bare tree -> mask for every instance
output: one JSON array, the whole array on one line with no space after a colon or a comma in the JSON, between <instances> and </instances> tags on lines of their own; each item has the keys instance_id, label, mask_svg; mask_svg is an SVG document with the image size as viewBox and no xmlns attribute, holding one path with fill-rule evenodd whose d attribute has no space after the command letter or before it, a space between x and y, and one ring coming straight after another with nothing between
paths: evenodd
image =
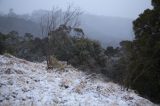
<instances>
[{"instance_id":1,"label":"bare tree","mask_svg":"<svg viewBox=\"0 0 160 106\"><path fill-rule=\"evenodd\" d=\"M72 27L72 28L76 27L80 25L79 17L82 13L79 8L73 8L73 5L68 5L67 9L63 16L64 24L65 25L67 26L68 25Z\"/></svg>"},{"instance_id":2,"label":"bare tree","mask_svg":"<svg viewBox=\"0 0 160 106\"><path fill-rule=\"evenodd\" d=\"M62 12L62 10L54 7L53 9L43 16L42 15L40 25L41 29L41 33L43 37L46 36L47 38L47 45L48 45L46 53L47 67L47 69L52 69L54 64L53 63L51 58L51 54L54 54L50 51L51 49L50 44L50 40L52 36L55 32L58 27L63 26L70 26L72 28L76 27L80 25L79 17L82 13L79 8L74 8L73 5L68 5L68 6L66 10L67 11Z\"/></svg>"}]
</instances>

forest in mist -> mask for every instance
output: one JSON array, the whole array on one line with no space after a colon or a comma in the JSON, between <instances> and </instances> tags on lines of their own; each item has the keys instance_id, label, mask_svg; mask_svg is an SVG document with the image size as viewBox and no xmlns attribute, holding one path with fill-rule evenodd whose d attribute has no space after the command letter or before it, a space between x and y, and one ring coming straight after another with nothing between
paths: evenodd
<instances>
[{"instance_id":1,"label":"forest in mist","mask_svg":"<svg viewBox=\"0 0 160 106\"><path fill-rule=\"evenodd\" d=\"M134 35L132 27L132 23L133 19L126 18L101 16L86 14L82 14L82 16L80 16L81 23L81 27L83 28L85 33L87 36L88 37L95 40L99 40L104 47L106 47L105 45L117 47L115 46L118 46L120 41L125 40L132 40ZM4 14L0 16L0 31L4 33L7 33L14 30L19 32L19 35L23 37L26 32L31 33L35 36L41 37L40 20L40 19L42 15L48 12L45 10L37 10L33 12L31 13L33 14L29 14L19 15L17 14L12 11L14 13L9 13L4 15ZM8 17L9 14L10 14L14 15L12 17Z\"/></svg>"}]
</instances>

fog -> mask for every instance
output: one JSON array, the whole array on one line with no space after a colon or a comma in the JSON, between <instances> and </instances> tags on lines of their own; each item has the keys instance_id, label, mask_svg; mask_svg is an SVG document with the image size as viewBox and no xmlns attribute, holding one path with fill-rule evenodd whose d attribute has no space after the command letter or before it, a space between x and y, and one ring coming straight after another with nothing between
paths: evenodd
<instances>
[{"instance_id":1,"label":"fog","mask_svg":"<svg viewBox=\"0 0 160 106\"><path fill-rule=\"evenodd\" d=\"M33 22L29 24L28 22L18 20L14 22L15 24L10 25L9 20L4 21L8 23L7 29L5 23L3 27L4 20L0 20L0 31L6 33L10 31L15 30L19 32L22 36L25 32L29 32L35 35L39 35L40 31L38 27L39 27L39 24L33 23L38 20L40 14L41 16L43 12L43 10L50 10L54 7L59 7L59 8L64 10L64 12L66 8L69 4L73 4L74 7L79 7L84 14L82 15L81 20L81 26L88 37L94 39L99 40L102 44L107 45L117 46L121 40L132 40L134 37L134 35L132 27L132 23L144 10L148 8L152 8L151 4L151 0L0 0L0 12L5 14L9 12L9 9L13 9L16 14L21 14L32 13L31 19ZM36 13L39 12L34 10L39 10L40 13ZM33 28L27 26L34 26Z\"/></svg>"},{"instance_id":2,"label":"fog","mask_svg":"<svg viewBox=\"0 0 160 106\"><path fill-rule=\"evenodd\" d=\"M89 13L97 15L122 17L136 19L134 18L138 17L139 13L141 13L147 8L152 8L151 4L151 0L0 0L0 12L7 13L11 7L12 8L13 8L15 12L21 14L26 13L30 13L34 10L43 9L49 10L50 9L54 6L57 6L63 9L67 6L66 5L71 3L78 7L80 7L85 13Z\"/></svg>"}]
</instances>

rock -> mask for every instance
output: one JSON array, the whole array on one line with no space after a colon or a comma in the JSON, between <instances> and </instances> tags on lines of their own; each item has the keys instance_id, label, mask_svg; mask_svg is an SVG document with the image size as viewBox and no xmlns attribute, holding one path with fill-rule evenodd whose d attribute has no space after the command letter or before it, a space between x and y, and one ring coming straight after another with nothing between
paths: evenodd
<instances>
[{"instance_id":1,"label":"rock","mask_svg":"<svg viewBox=\"0 0 160 106\"><path fill-rule=\"evenodd\" d=\"M26 99L22 98L22 101L26 101Z\"/></svg>"},{"instance_id":2,"label":"rock","mask_svg":"<svg viewBox=\"0 0 160 106\"><path fill-rule=\"evenodd\" d=\"M23 88L22 91L24 92L26 92L31 91L27 88Z\"/></svg>"},{"instance_id":3,"label":"rock","mask_svg":"<svg viewBox=\"0 0 160 106\"><path fill-rule=\"evenodd\" d=\"M64 86L66 89L70 87L68 85L64 85Z\"/></svg>"},{"instance_id":4,"label":"rock","mask_svg":"<svg viewBox=\"0 0 160 106\"><path fill-rule=\"evenodd\" d=\"M41 80L36 79L33 81L38 82Z\"/></svg>"},{"instance_id":5,"label":"rock","mask_svg":"<svg viewBox=\"0 0 160 106\"><path fill-rule=\"evenodd\" d=\"M13 85L13 80L10 79L8 82L9 85Z\"/></svg>"},{"instance_id":6,"label":"rock","mask_svg":"<svg viewBox=\"0 0 160 106\"><path fill-rule=\"evenodd\" d=\"M9 67L4 73L7 74L13 74L13 73Z\"/></svg>"},{"instance_id":7,"label":"rock","mask_svg":"<svg viewBox=\"0 0 160 106\"><path fill-rule=\"evenodd\" d=\"M5 86L5 84L1 83L0 82L0 87Z\"/></svg>"},{"instance_id":8,"label":"rock","mask_svg":"<svg viewBox=\"0 0 160 106\"><path fill-rule=\"evenodd\" d=\"M9 100L9 97L4 98L7 100Z\"/></svg>"},{"instance_id":9,"label":"rock","mask_svg":"<svg viewBox=\"0 0 160 106\"><path fill-rule=\"evenodd\" d=\"M14 98L16 98L16 96L14 95L11 96Z\"/></svg>"}]
</instances>

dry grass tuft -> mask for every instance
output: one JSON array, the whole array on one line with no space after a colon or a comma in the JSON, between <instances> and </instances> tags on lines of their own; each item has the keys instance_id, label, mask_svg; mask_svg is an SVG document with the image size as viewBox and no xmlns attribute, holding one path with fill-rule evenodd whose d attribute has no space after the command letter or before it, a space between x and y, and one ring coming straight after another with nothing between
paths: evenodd
<instances>
[{"instance_id":1,"label":"dry grass tuft","mask_svg":"<svg viewBox=\"0 0 160 106\"><path fill-rule=\"evenodd\" d=\"M81 81L80 84L75 87L75 92L81 94L82 94L83 87L84 89L85 87L85 82L83 81Z\"/></svg>"}]
</instances>

